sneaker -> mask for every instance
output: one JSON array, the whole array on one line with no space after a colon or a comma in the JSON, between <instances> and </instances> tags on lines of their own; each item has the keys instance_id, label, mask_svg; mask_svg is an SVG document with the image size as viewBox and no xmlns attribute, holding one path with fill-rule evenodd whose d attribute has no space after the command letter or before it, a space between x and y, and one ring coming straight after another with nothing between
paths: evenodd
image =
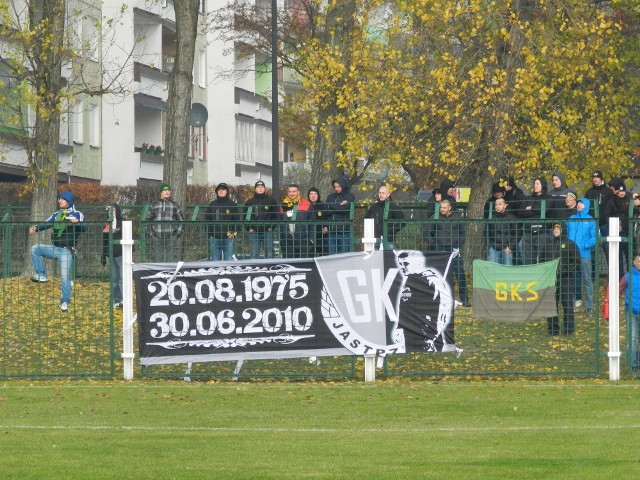
<instances>
[{"instance_id":1,"label":"sneaker","mask_svg":"<svg viewBox=\"0 0 640 480\"><path fill-rule=\"evenodd\" d=\"M114 302L113 308L116 309L122 309L123 307L123 303L121 302L116 302L115 304Z\"/></svg>"},{"instance_id":2,"label":"sneaker","mask_svg":"<svg viewBox=\"0 0 640 480\"><path fill-rule=\"evenodd\" d=\"M582 305L582 301L580 300L576 300L575 303L575 308L580 308Z\"/></svg>"},{"instance_id":3,"label":"sneaker","mask_svg":"<svg viewBox=\"0 0 640 480\"><path fill-rule=\"evenodd\" d=\"M62 302L60 306L60 308L62 312L67 312L68 310L68 303L66 302Z\"/></svg>"},{"instance_id":4,"label":"sneaker","mask_svg":"<svg viewBox=\"0 0 640 480\"><path fill-rule=\"evenodd\" d=\"M586 312L585 312L587 316L592 316L593 314L593 310L591 309L586 309Z\"/></svg>"},{"instance_id":5,"label":"sneaker","mask_svg":"<svg viewBox=\"0 0 640 480\"><path fill-rule=\"evenodd\" d=\"M47 282L48 280L46 276L47 275L40 274L36 274L31 277L31 281L41 283Z\"/></svg>"}]
</instances>

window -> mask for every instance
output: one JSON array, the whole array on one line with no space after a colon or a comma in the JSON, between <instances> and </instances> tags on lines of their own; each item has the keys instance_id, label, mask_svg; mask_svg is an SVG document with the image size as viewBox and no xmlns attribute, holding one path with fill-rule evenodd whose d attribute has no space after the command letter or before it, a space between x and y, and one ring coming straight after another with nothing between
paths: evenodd
<instances>
[{"instance_id":1,"label":"window","mask_svg":"<svg viewBox=\"0 0 640 480\"><path fill-rule=\"evenodd\" d=\"M207 157L207 137L205 127L190 127L191 140L190 151L190 157L197 158L202 161L206 161Z\"/></svg>"},{"instance_id":2,"label":"window","mask_svg":"<svg viewBox=\"0 0 640 480\"><path fill-rule=\"evenodd\" d=\"M100 147L100 120L99 109L98 105L90 104L89 107L89 122L90 144L93 147Z\"/></svg>"},{"instance_id":3,"label":"window","mask_svg":"<svg viewBox=\"0 0 640 480\"><path fill-rule=\"evenodd\" d=\"M200 14L204 14L206 10L206 0L200 0L199 3L199 12Z\"/></svg>"},{"instance_id":4,"label":"window","mask_svg":"<svg viewBox=\"0 0 640 480\"><path fill-rule=\"evenodd\" d=\"M74 143L80 144L84 143L84 123L83 119L84 109L83 101L78 101L74 104L73 113L73 139Z\"/></svg>"},{"instance_id":5,"label":"window","mask_svg":"<svg viewBox=\"0 0 640 480\"><path fill-rule=\"evenodd\" d=\"M202 88L206 88L207 77L206 52L203 50L199 52L199 86Z\"/></svg>"}]
</instances>

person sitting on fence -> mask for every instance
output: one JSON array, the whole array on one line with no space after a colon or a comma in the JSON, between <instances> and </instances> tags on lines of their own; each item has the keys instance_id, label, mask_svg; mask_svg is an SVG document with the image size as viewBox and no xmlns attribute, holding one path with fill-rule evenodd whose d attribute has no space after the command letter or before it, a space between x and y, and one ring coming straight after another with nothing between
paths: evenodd
<instances>
[{"instance_id":1,"label":"person sitting on fence","mask_svg":"<svg viewBox=\"0 0 640 480\"><path fill-rule=\"evenodd\" d=\"M209 238L209 258L214 261L218 261L222 260L229 261L233 259L234 241L236 234L237 226L233 223L239 219L237 203L229 198L229 186L225 183L219 183L215 189L216 198L210 203L205 213L205 220L212 223L207 223L207 234ZM230 223L221 223L223 221Z\"/></svg>"},{"instance_id":2,"label":"person sitting on fence","mask_svg":"<svg viewBox=\"0 0 640 480\"><path fill-rule=\"evenodd\" d=\"M397 234L403 226L402 222L405 218L404 214L398 205L392 200L390 191L387 186L383 185L379 187L376 202L372 204L365 215L365 218L372 218L374 221L374 236L380 243L376 245L377 249L393 250L395 247L394 242ZM384 210L388 204L388 215L387 236L385 239L384 222Z\"/></svg>"},{"instance_id":3,"label":"person sitting on fence","mask_svg":"<svg viewBox=\"0 0 640 480\"><path fill-rule=\"evenodd\" d=\"M184 220L182 211L179 205L171 199L171 188L169 184L163 183L159 189L160 197L159 201L153 204L146 220L159 223L152 225L150 229L152 238L152 244L151 257L154 262L175 262L178 257L178 238L181 236L183 227L182 223L175 225L171 223L175 221L180 222Z\"/></svg>"},{"instance_id":4,"label":"person sitting on fence","mask_svg":"<svg viewBox=\"0 0 640 480\"><path fill-rule=\"evenodd\" d=\"M106 207L107 214L112 222L106 225L103 230L103 249L101 259L103 265L107 264L107 258L111 256L110 274L112 294L112 298L114 303L114 308L122 308L123 296L123 260L122 245L118 243L114 243L110 249L109 240L109 232L114 241L122 240L122 214L121 207L117 204Z\"/></svg>"},{"instance_id":5,"label":"person sitting on fence","mask_svg":"<svg viewBox=\"0 0 640 480\"><path fill-rule=\"evenodd\" d=\"M255 192L253 196L245 202L245 206L251 209L250 218L253 221L262 222L277 221L279 210L278 204L274 198L266 194L266 186L263 180L257 180L255 183ZM264 254L264 258L273 258L274 254L273 243L273 225L261 223L259 224L252 224L248 226L250 249L250 258L259 258L260 247L262 247Z\"/></svg>"},{"instance_id":6,"label":"person sitting on fence","mask_svg":"<svg viewBox=\"0 0 640 480\"><path fill-rule=\"evenodd\" d=\"M65 191L58 194L57 199L59 207L44 223L29 227L30 235L53 227L52 245L42 244L36 244L31 247L31 256L35 274L30 279L35 282L47 282L46 269L43 258L53 259L59 261L61 281L61 292L60 309L64 312L68 311L69 304L71 300L72 289L71 276L76 243L78 235L86 229L77 223L84 221L84 215L74 207L74 197L71 191Z\"/></svg>"}]
</instances>

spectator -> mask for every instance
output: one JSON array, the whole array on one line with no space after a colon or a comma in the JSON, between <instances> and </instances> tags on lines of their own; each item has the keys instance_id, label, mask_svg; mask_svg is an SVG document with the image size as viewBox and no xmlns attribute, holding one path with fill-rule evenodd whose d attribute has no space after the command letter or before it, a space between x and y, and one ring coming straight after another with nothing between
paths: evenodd
<instances>
[{"instance_id":1,"label":"spectator","mask_svg":"<svg viewBox=\"0 0 640 480\"><path fill-rule=\"evenodd\" d=\"M379 187L376 202L370 207L364 217L374 219L374 235L376 239L380 241L377 248L380 249L395 250L394 244L396 235L402 228L402 222L405 218L404 214L400 208L391 198L391 194L389 188L384 185ZM387 238L384 237L384 210L388 204L388 211Z\"/></svg>"},{"instance_id":2,"label":"spectator","mask_svg":"<svg viewBox=\"0 0 640 480\"><path fill-rule=\"evenodd\" d=\"M326 216L327 220L332 221L328 226L323 228L323 233L328 234L329 248L329 254L345 253L351 251L350 222L351 206L355 201L355 197L348 189L348 181L344 177L332 181L332 185L334 192L328 195L325 200Z\"/></svg>"},{"instance_id":3,"label":"spectator","mask_svg":"<svg viewBox=\"0 0 640 480\"><path fill-rule=\"evenodd\" d=\"M63 191L57 195L58 209L49 216L45 223L29 227L30 235L53 227L51 237L53 245L36 244L31 247L31 256L35 274L30 279L35 282L47 282L46 269L43 258L53 259L59 261L61 282L61 293L60 308L62 312L67 312L71 300L72 288L71 276L76 243L78 235L84 231L84 227L76 224L84 220L84 215L74 207L74 197L71 191Z\"/></svg>"},{"instance_id":4,"label":"spectator","mask_svg":"<svg viewBox=\"0 0 640 480\"><path fill-rule=\"evenodd\" d=\"M177 261L178 255L178 239L182 233L184 217L181 209L179 205L171 199L171 188L169 184L165 183L160 185L159 192L160 196L159 201L152 205L147 217L147 221L158 222L151 225L150 229L152 240L151 257L153 262L173 262ZM180 222L174 225L173 222Z\"/></svg>"},{"instance_id":5,"label":"spectator","mask_svg":"<svg viewBox=\"0 0 640 480\"><path fill-rule=\"evenodd\" d=\"M205 220L212 223L207 223L207 233L209 240L209 258L214 261L229 261L233 259L234 244L234 240L237 234L237 227L234 222L239 220L238 208L236 203L229 198L229 186L225 183L219 183L215 189L216 198L210 203L205 213Z\"/></svg>"},{"instance_id":6,"label":"spectator","mask_svg":"<svg viewBox=\"0 0 640 480\"><path fill-rule=\"evenodd\" d=\"M557 172L552 174L552 182L553 188L548 193L550 198L548 208L548 213L547 218L553 218L558 219L567 218L569 217L564 217L566 204L565 200L568 193L569 193L569 189L566 183L566 175L563 173Z\"/></svg>"},{"instance_id":7,"label":"spectator","mask_svg":"<svg viewBox=\"0 0 640 480\"><path fill-rule=\"evenodd\" d=\"M608 236L608 224L609 218L613 212L613 192L606 184L603 179L602 171L597 170L592 173L592 187L585 192L584 197L592 201L592 208L589 213L595 218L598 218L600 234L605 237Z\"/></svg>"},{"instance_id":8,"label":"spectator","mask_svg":"<svg viewBox=\"0 0 640 480\"><path fill-rule=\"evenodd\" d=\"M558 204L554 213L554 218L558 220L566 221L568 218L577 213L577 192L569 191L565 197L562 207Z\"/></svg>"},{"instance_id":9,"label":"spectator","mask_svg":"<svg viewBox=\"0 0 640 480\"><path fill-rule=\"evenodd\" d=\"M564 332L568 337L575 332L575 313L574 298L576 275L580 262L580 253L576 244L563 235L561 223L554 223L552 236L548 236L541 253L542 261L551 261L555 259L559 259L556 288L556 301L559 307L562 307ZM547 333L550 337L560 334L560 323L559 316L548 317Z\"/></svg>"},{"instance_id":10,"label":"spectator","mask_svg":"<svg viewBox=\"0 0 640 480\"><path fill-rule=\"evenodd\" d=\"M244 205L251 208L250 217L251 221L259 222L248 227L250 247L250 258L258 258L261 247L264 254L264 258L273 258L273 225L268 223L277 221L279 214L279 210L278 203L270 196L266 194L266 188L265 183L261 180L255 181L255 194Z\"/></svg>"},{"instance_id":11,"label":"spectator","mask_svg":"<svg viewBox=\"0 0 640 480\"><path fill-rule=\"evenodd\" d=\"M453 268L458 286L458 291L461 303L466 307L471 306L471 304L468 297L464 267L460 252L465 240L465 232L464 225L460 222L461 217L459 213L452 211L452 207L451 202L447 199L443 199L440 203L440 213L438 221L426 223L424 234L425 240L429 243L431 251L448 252L457 252L451 263L451 268Z\"/></svg>"},{"instance_id":12,"label":"spectator","mask_svg":"<svg viewBox=\"0 0 640 480\"><path fill-rule=\"evenodd\" d=\"M624 182L621 178L613 178L610 183L610 187L613 193L612 202L613 208L609 218L613 218L617 217L619 220L619 234L624 237L628 236L629 228L629 216L630 204L632 201L632 197L630 193L626 191L626 186ZM625 244L618 245L619 275L621 278L626 270L627 262L627 249ZM608 247L607 249L607 261L608 259Z\"/></svg>"},{"instance_id":13,"label":"spectator","mask_svg":"<svg viewBox=\"0 0 640 480\"><path fill-rule=\"evenodd\" d=\"M495 210L492 216L493 221L488 224L488 242L489 246L488 261L500 264L509 265L513 265L513 256L517 243L517 230L516 217L511 213L507 211L507 205L504 198L496 198L494 204Z\"/></svg>"},{"instance_id":14,"label":"spectator","mask_svg":"<svg viewBox=\"0 0 640 480\"><path fill-rule=\"evenodd\" d=\"M510 176L505 179L501 178L499 182L505 189L505 193L504 197L508 206L508 211L518 217L520 216L520 208L525 199L525 195L522 189L516 185L514 177Z\"/></svg>"},{"instance_id":15,"label":"spectator","mask_svg":"<svg viewBox=\"0 0 640 480\"><path fill-rule=\"evenodd\" d=\"M636 255L633 260L633 264L630 272L626 273L620 280L619 289L621 294L625 290L625 309L627 313L631 315L630 329L631 345L631 365L634 370L640 369L639 335L638 334L640 327L640 255Z\"/></svg>"},{"instance_id":16,"label":"spectator","mask_svg":"<svg viewBox=\"0 0 640 480\"><path fill-rule=\"evenodd\" d=\"M282 218L287 224L282 226L280 232L280 243L283 258L303 258L311 256L310 251L309 222L312 218L312 206L310 201L301 197L299 186L295 184L290 184L287 188L287 195L283 200L281 207L281 212Z\"/></svg>"},{"instance_id":17,"label":"spectator","mask_svg":"<svg viewBox=\"0 0 640 480\"><path fill-rule=\"evenodd\" d=\"M119 243L109 244L109 235L111 231L112 240L117 241L122 240L122 214L121 207L117 204L106 207L107 215L111 222L104 227L103 232L103 249L101 259L101 264L106 265L107 257L111 257L110 268L110 274L112 298L114 303L114 308L122 308L123 296L123 270L122 245Z\"/></svg>"},{"instance_id":18,"label":"spectator","mask_svg":"<svg viewBox=\"0 0 640 480\"><path fill-rule=\"evenodd\" d=\"M489 197L485 203L484 214L484 219L490 218L490 212L493 212L495 210L494 205L496 200L500 198L505 198L506 191L504 187L500 185L500 182L495 182L492 186L492 193L491 197Z\"/></svg>"},{"instance_id":19,"label":"spectator","mask_svg":"<svg viewBox=\"0 0 640 480\"><path fill-rule=\"evenodd\" d=\"M311 218L317 222L317 225L310 226L310 240L314 245L314 256L321 256L326 255L328 250L326 236L323 232L323 228L321 222L325 221L325 207L321 199L320 191L315 187L311 187L308 192L307 197L311 204Z\"/></svg>"},{"instance_id":20,"label":"spectator","mask_svg":"<svg viewBox=\"0 0 640 480\"><path fill-rule=\"evenodd\" d=\"M593 315L593 288L591 251L596 245L597 236L595 222L592 216L589 214L590 202L587 198L581 197L577 204L577 212L569 218L570 222L567 222L567 237L577 245L580 253L580 264L581 266L576 275L575 304L576 309L582 305L582 301L581 284L584 284L585 294L585 300L584 305L587 315Z\"/></svg>"},{"instance_id":21,"label":"spectator","mask_svg":"<svg viewBox=\"0 0 640 480\"><path fill-rule=\"evenodd\" d=\"M549 234L549 228L548 224L542 221L544 214L544 209L543 202L548 202L546 179L539 177L534 180L532 192L521 205L520 213L521 217L531 221L523 224L523 235L519 245L520 255L524 264L534 264L539 262L539 256Z\"/></svg>"}]
</instances>

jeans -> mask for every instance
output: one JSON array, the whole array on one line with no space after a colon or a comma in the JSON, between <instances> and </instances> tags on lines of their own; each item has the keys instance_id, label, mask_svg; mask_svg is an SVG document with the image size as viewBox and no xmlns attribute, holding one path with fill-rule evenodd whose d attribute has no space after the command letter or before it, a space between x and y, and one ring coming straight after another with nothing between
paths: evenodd
<instances>
[{"instance_id":1,"label":"jeans","mask_svg":"<svg viewBox=\"0 0 640 480\"><path fill-rule=\"evenodd\" d=\"M226 239L209 238L210 260L217 261L224 260L228 261L232 260L233 252L233 247L234 243L233 239L225 238Z\"/></svg>"},{"instance_id":2,"label":"jeans","mask_svg":"<svg viewBox=\"0 0 640 480\"><path fill-rule=\"evenodd\" d=\"M503 251L505 250L498 250L493 247L489 247L488 257L488 261L495 263L506 265L513 265L513 251L508 254Z\"/></svg>"},{"instance_id":3,"label":"jeans","mask_svg":"<svg viewBox=\"0 0 640 480\"><path fill-rule=\"evenodd\" d=\"M115 303L122 303L123 299L123 256L112 257L111 268L111 278L112 298Z\"/></svg>"},{"instance_id":4,"label":"jeans","mask_svg":"<svg viewBox=\"0 0 640 480\"><path fill-rule=\"evenodd\" d=\"M329 254L346 253L350 251L350 234L347 232L329 232L328 236L329 248Z\"/></svg>"},{"instance_id":5,"label":"jeans","mask_svg":"<svg viewBox=\"0 0 640 480\"><path fill-rule=\"evenodd\" d=\"M631 361L632 367L640 367L640 358L638 350L638 331L640 328L640 314L635 313L631 315Z\"/></svg>"},{"instance_id":6,"label":"jeans","mask_svg":"<svg viewBox=\"0 0 640 480\"><path fill-rule=\"evenodd\" d=\"M264 258L272 259L274 254L273 249L273 232L249 232L250 254L250 258L259 258L260 245L262 246L264 251Z\"/></svg>"},{"instance_id":7,"label":"jeans","mask_svg":"<svg viewBox=\"0 0 640 480\"><path fill-rule=\"evenodd\" d=\"M593 310L593 292L592 269L592 258L581 257L581 267L576 278L575 293L575 300L582 300L581 289L581 285L584 284L585 296L584 308L588 310Z\"/></svg>"},{"instance_id":8,"label":"jeans","mask_svg":"<svg viewBox=\"0 0 640 480\"><path fill-rule=\"evenodd\" d=\"M170 233L161 234L163 233L152 236L152 251L150 252L150 256L153 262L177 262L178 254L177 236Z\"/></svg>"},{"instance_id":9,"label":"jeans","mask_svg":"<svg viewBox=\"0 0 640 480\"><path fill-rule=\"evenodd\" d=\"M41 275L46 275L46 269L42 258L47 258L57 260L60 266L60 274L62 287L61 298L61 303L65 302L69 303L71 299L71 275L73 264L73 255L67 248L50 245L40 244L32 245L31 252L31 257L35 273Z\"/></svg>"}]
</instances>

